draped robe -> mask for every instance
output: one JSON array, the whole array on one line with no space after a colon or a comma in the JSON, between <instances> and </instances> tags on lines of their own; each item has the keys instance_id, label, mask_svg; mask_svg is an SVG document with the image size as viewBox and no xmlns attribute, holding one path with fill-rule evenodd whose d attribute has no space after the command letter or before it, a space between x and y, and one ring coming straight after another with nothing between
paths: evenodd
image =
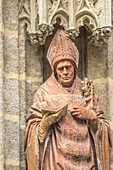
<instances>
[{"instance_id":1,"label":"draped robe","mask_svg":"<svg viewBox=\"0 0 113 170\"><path fill-rule=\"evenodd\" d=\"M57 81L53 74L38 90L34 98L34 103L31 108L31 114L26 122L25 143L25 152L27 161L28 169L29 170L70 170L85 170L94 169L105 170L109 170L109 160L111 145L111 137L109 124L104 117L102 112L97 113L97 120L95 120L99 123L88 120L77 119L72 117L69 111L67 111L66 116L56 123L50 126L46 136L44 142L41 144L38 138L38 126L42 118L42 103L46 102L47 99L59 100L57 104L63 101L61 96L67 97L68 104L73 102L68 99L72 95L79 96L81 99L82 97L81 80L77 77L72 91L66 91ZM75 100L76 106L78 104Z\"/></svg>"}]
</instances>

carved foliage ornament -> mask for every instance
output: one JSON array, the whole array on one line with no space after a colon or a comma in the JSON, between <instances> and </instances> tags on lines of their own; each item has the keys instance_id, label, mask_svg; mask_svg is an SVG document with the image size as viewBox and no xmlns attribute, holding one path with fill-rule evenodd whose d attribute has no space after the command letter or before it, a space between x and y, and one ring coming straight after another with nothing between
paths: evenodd
<instances>
[{"instance_id":1,"label":"carved foliage ornament","mask_svg":"<svg viewBox=\"0 0 113 170\"><path fill-rule=\"evenodd\" d=\"M98 46L101 44L107 43L108 38L111 36L111 31L112 27L101 27L103 28L98 28L94 30L92 34L89 38L90 42Z\"/></svg>"},{"instance_id":2,"label":"carved foliage ornament","mask_svg":"<svg viewBox=\"0 0 113 170\"><path fill-rule=\"evenodd\" d=\"M20 24L22 23L27 25L27 31L32 44L35 44L44 45L45 42L47 37L53 33L54 25L54 24L58 23L59 25L63 26L65 30L66 30L68 35L71 39L75 39L79 34L79 28L83 26L88 27L92 34L90 37L92 43L100 44L105 43L108 39L110 35L111 29L111 24L110 15L107 22L106 20L105 20L102 12L105 11L105 6L111 1L109 0L108 1L106 5L106 1L101 5L100 1L104 1L103 0L97 1L99 0L25 0L21 0L20 3L20 15L19 13ZM105 13L105 15L109 15L107 14Z\"/></svg>"},{"instance_id":3,"label":"carved foliage ornament","mask_svg":"<svg viewBox=\"0 0 113 170\"><path fill-rule=\"evenodd\" d=\"M29 33L29 36L32 44L35 44L40 43L38 44L43 45L45 42L47 37L53 33L52 30L53 32L53 26L46 24L42 24L38 25L38 28L36 33Z\"/></svg>"}]
</instances>

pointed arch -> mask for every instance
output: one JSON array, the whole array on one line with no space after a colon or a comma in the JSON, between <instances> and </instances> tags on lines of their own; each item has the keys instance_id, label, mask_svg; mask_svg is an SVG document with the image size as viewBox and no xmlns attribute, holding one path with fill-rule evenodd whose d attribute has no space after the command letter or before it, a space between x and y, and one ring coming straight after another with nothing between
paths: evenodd
<instances>
[{"instance_id":1,"label":"pointed arch","mask_svg":"<svg viewBox=\"0 0 113 170\"><path fill-rule=\"evenodd\" d=\"M86 14L84 15L80 15L82 16L77 17L76 23L77 29L78 29L83 26L87 26L90 30L92 32L94 28L98 27L97 26L97 22L95 21L94 17L90 16L92 15Z\"/></svg>"},{"instance_id":2,"label":"pointed arch","mask_svg":"<svg viewBox=\"0 0 113 170\"><path fill-rule=\"evenodd\" d=\"M51 24L53 25L57 23L65 28L68 28L69 21L69 17L67 13L66 14L65 10L61 9L59 9L55 14L51 20ZM60 20L59 24L58 21L56 20L60 19Z\"/></svg>"}]
</instances>

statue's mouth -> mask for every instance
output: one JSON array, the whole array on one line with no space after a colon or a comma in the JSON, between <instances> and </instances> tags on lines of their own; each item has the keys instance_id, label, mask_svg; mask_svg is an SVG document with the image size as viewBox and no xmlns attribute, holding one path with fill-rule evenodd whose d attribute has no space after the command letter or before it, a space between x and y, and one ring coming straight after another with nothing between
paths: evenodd
<instances>
[{"instance_id":1,"label":"statue's mouth","mask_svg":"<svg viewBox=\"0 0 113 170\"><path fill-rule=\"evenodd\" d=\"M66 76L61 79L65 80L70 80L72 78L70 76Z\"/></svg>"}]
</instances>

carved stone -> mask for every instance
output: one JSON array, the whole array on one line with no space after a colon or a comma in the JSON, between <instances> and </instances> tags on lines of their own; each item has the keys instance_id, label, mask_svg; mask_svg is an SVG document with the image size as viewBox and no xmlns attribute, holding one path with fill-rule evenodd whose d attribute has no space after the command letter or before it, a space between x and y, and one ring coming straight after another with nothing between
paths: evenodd
<instances>
[{"instance_id":1,"label":"carved stone","mask_svg":"<svg viewBox=\"0 0 113 170\"><path fill-rule=\"evenodd\" d=\"M40 24L39 26L38 24L37 32L35 33L29 33L30 40L32 44L33 46L33 44L37 44L44 45L45 42L47 37L48 36L52 34L53 28L52 26L45 24Z\"/></svg>"},{"instance_id":2,"label":"carved stone","mask_svg":"<svg viewBox=\"0 0 113 170\"><path fill-rule=\"evenodd\" d=\"M107 42L109 36L106 34L110 34L106 31L105 27L111 29L111 10L110 12L111 1L109 0L108 1L104 0L104 2L102 6L101 3L103 0L97 1L99 0L26 0L28 1L21 0L20 3L20 12L19 19L20 17L20 22L24 21L24 22L27 26L27 31L29 36L32 43L32 44L36 44L44 45L45 41L48 36L52 34L54 24L58 23L60 25L64 27L64 28L71 37L75 39L78 35L80 27L84 26L89 28L88 29L90 30L90 34L92 34L92 42L94 42L97 44L102 44ZM100 34L99 35L100 38L97 38L96 34ZM96 37L96 41L94 41L94 37ZM104 34L102 35L103 30L104 30ZM102 33L97 33L97 32L101 32ZM35 34L35 39L34 37Z\"/></svg>"},{"instance_id":3,"label":"carved stone","mask_svg":"<svg viewBox=\"0 0 113 170\"><path fill-rule=\"evenodd\" d=\"M102 28L98 28L94 30L92 34L89 38L92 43L95 44L99 46L101 44L107 43L108 38L111 36L111 29L113 28L109 27L104 27Z\"/></svg>"},{"instance_id":4,"label":"carved stone","mask_svg":"<svg viewBox=\"0 0 113 170\"><path fill-rule=\"evenodd\" d=\"M79 34L79 30L73 29L68 29L70 30L66 30L67 34L67 36L71 38L73 40L75 40L76 36L77 38Z\"/></svg>"},{"instance_id":5,"label":"carved stone","mask_svg":"<svg viewBox=\"0 0 113 170\"><path fill-rule=\"evenodd\" d=\"M25 152L28 166L28 170L41 170L50 169L54 170L61 169L65 170L76 169L82 169L109 170L109 161L111 146L111 137L109 124L107 120L105 119L104 114L99 107L99 100L96 100L96 98L93 87L92 82L86 78L85 81L80 82L82 81L78 78L77 74L79 55L78 51L73 42L67 37L66 33L62 30L58 30L52 40L48 50L47 57L52 69L53 73L45 83L41 85L41 86L36 93L33 104L31 107L31 114L27 120L25 136Z\"/></svg>"}]
</instances>

